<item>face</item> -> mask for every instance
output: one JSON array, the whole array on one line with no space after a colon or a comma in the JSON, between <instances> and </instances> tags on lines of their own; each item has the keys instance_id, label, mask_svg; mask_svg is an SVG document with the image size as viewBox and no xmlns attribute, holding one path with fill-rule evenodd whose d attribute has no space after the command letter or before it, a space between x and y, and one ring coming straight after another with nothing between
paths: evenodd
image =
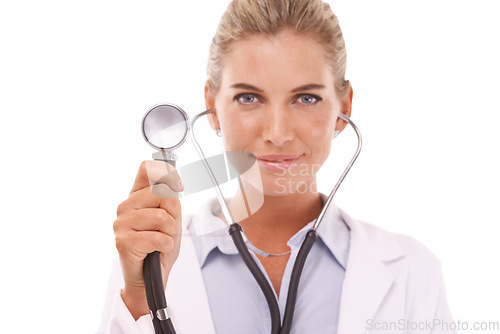
<instances>
[{"instance_id":1,"label":"face","mask_svg":"<svg viewBox=\"0 0 500 334\"><path fill-rule=\"evenodd\" d=\"M255 156L259 164L264 192L269 195L286 195L291 193L316 191L316 173L328 157L335 128L342 131L345 123L337 120L339 113L350 114L352 90L342 97L338 96L334 86L335 80L330 65L326 59L322 46L312 38L287 31L283 31L277 35L270 37L259 34L232 44L229 52L226 56L219 90L214 95L207 84L205 93L207 108L217 111L211 122L212 127L220 128L225 149L229 151L245 151Z\"/></svg>"}]
</instances>

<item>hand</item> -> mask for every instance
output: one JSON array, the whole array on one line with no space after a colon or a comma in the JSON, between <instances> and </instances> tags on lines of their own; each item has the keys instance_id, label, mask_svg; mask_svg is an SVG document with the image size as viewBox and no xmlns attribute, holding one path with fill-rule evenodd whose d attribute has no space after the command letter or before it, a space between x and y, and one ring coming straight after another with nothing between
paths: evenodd
<instances>
[{"instance_id":1,"label":"hand","mask_svg":"<svg viewBox=\"0 0 500 334\"><path fill-rule=\"evenodd\" d=\"M143 260L150 253L157 251L161 252L161 259L163 283L165 287L171 269L179 253L182 230L181 207L177 192L182 191L183 187L176 169L168 163L161 161L144 161L140 167L128 199L120 204L117 211L117 218L113 226L115 234L116 245L120 259L125 285L122 291L122 298L136 320L141 316L149 313L145 292L143 276Z\"/></svg>"}]
</instances>

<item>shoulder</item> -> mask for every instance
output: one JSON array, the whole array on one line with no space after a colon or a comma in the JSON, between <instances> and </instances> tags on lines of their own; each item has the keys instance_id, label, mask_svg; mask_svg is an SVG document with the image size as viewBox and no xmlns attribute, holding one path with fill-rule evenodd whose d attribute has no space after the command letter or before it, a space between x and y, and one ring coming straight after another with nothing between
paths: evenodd
<instances>
[{"instance_id":1,"label":"shoulder","mask_svg":"<svg viewBox=\"0 0 500 334\"><path fill-rule=\"evenodd\" d=\"M374 281L379 280L389 282L391 287L389 294L385 296L385 303L388 316L392 319L395 310L404 310L400 318L421 320L426 319L431 319L437 316L446 319L451 319L446 299L446 295L440 261L429 249L420 242L409 236L397 233L393 233L371 224L354 219L344 214L344 220L350 229L351 240L347 270L351 272L350 279L358 283L357 288L366 284L371 284L366 281L366 277Z\"/></svg>"},{"instance_id":2,"label":"shoulder","mask_svg":"<svg viewBox=\"0 0 500 334\"><path fill-rule=\"evenodd\" d=\"M411 268L420 269L427 271L440 268L440 262L436 255L420 242L414 238L404 234L394 233L372 224L352 218L346 214L342 213L344 219L351 231L351 242L361 242L365 244L367 250L374 252L382 261L390 261L402 257L406 258L409 263Z\"/></svg>"},{"instance_id":3,"label":"shoulder","mask_svg":"<svg viewBox=\"0 0 500 334\"><path fill-rule=\"evenodd\" d=\"M351 238L349 256L370 258L372 260L382 264L385 269L392 273L395 280L406 286L411 287L412 295L428 295L430 291L432 296L437 296L442 283L442 277L441 264L436 255L420 242L410 236L397 233L393 233L374 225L351 218L347 216L346 223L350 228L351 232Z\"/></svg>"}]
</instances>

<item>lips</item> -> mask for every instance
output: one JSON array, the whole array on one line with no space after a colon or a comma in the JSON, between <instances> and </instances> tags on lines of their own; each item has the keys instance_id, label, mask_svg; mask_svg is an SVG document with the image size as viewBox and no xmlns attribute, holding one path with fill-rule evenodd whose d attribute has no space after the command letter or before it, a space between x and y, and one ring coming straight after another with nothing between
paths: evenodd
<instances>
[{"instance_id":1,"label":"lips","mask_svg":"<svg viewBox=\"0 0 500 334\"><path fill-rule=\"evenodd\" d=\"M270 155L266 155L256 156L260 166L261 166L267 170L273 172L279 172L287 169L293 164L297 162L302 156L302 154L272 154Z\"/></svg>"}]
</instances>

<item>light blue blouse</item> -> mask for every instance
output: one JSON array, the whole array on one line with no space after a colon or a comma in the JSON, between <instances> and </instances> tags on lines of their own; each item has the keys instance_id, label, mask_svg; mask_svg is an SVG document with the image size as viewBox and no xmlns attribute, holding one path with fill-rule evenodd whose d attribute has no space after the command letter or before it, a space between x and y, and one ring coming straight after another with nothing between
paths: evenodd
<instances>
[{"instance_id":1,"label":"light blue blouse","mask_svg":"<svg viewBox=\"0 0 500 334\"><path fill-rule=\"evenodd\" d=\"M271 322L269 309L263 293L241 258L226 229L213 232L196 237L195 228L201 224L220 224L220 220L217 216L221 210L216 197L205 204L195 216L188 230L193 239L200 263L216 333L221 334L266 334L271 332ZM311 250L304 267L299 286L292 328L292 333L301 334L305 333L326 334L337 333L340 300L349 248L349 229L342 219L338 208L332 202L318 230L318 238ZM309 223L288 241L288 246L292 249L282 280L278 302L282 320L284 315L290 277L298 251L307 231L312 227L314 221ZM271 286L271 282L258 258L253 255ZM322 194L323 204L326 200L326 196Z\"/></svg>"}]
</instances>

